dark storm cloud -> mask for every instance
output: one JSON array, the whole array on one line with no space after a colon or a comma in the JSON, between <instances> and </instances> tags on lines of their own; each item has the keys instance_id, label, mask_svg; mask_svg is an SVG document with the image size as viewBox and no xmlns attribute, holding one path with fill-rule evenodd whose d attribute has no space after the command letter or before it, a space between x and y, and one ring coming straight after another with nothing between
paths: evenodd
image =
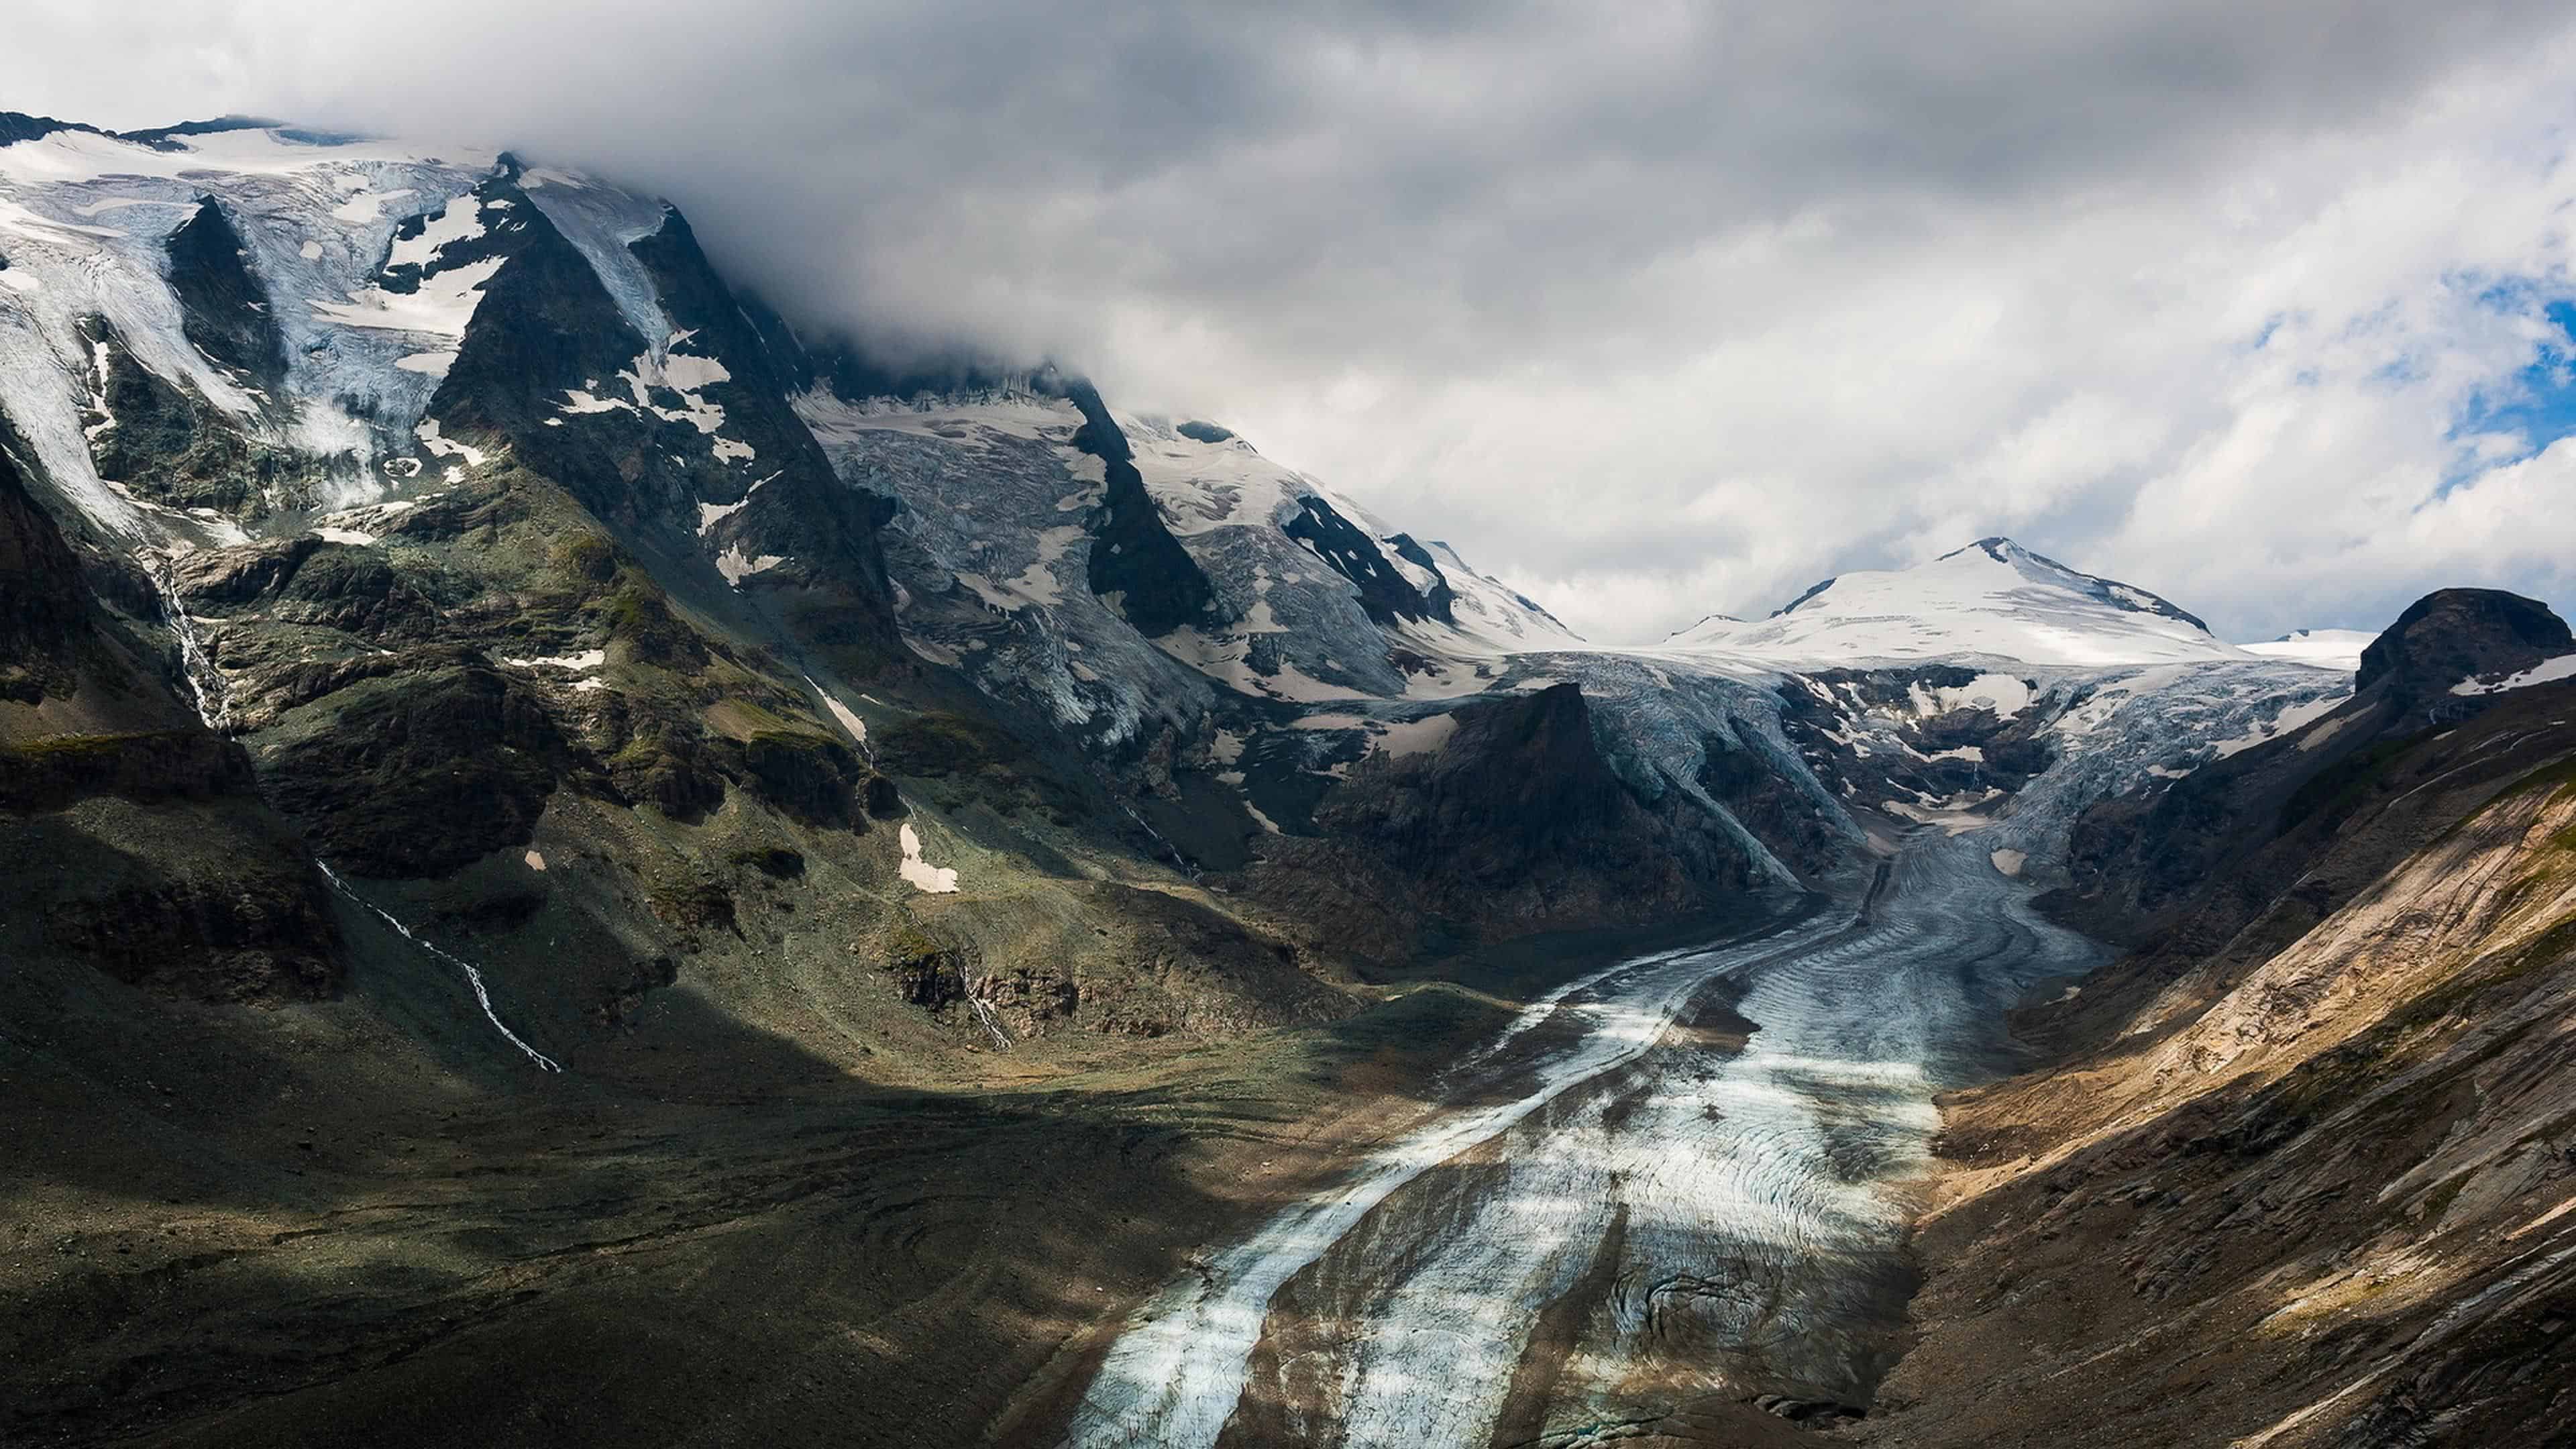
<instances>
[{"instance_id":1,"label":"dark storm cloud","mask_svg":"<svg viewBox=\"0 0 2576 1449\"><path fill-rule=\"evenodd\" d=\"M2455 351L2509 377L2533 344L2418 297L2464 267L2547 274L2556 253L2486 234L2389 240L2336 221L2360 209L2453 206L2439 184L2389 175L2445 167L2547 200L2557 163L2512 148L2564 119L2535 78L2564 47L2565 9L2555 4L1315 5L1297 7L749 4L546 7L466 1L432 8L253 3L202 14L112 4L39 14L0 75L17 105L133 125L227 108L513 145L674 197L721 258L798 313L902 341L1054 355L1093 370L1127 406L1221 413L1280 456L1547 588L1596 629L1754 607L1834 567L1905 560L1985 532L2020 531L2092 568L2130 571L2248 629L2360 619L2415 583L2406 561L2478 558L2475 530L2383 558L2350 542L2419 525L2420 480L2369 517L2258 509L2206 537L2166 523L2192 497L2296 475L2317 490L2394 448L2441 473L2462 383L2411 399L2435 421L2396 436L2331 387L2339 364L2367 377L2350 318L2399 316L2389 349ZM2271 305L2311 320L2282 334L2334 434L2302 452L2250 452L2285 383L2241 355ZM2258 556L2277 574L2382 572L2330 601L2356 618L2292 617L2316 596L2241 582ZM2556 586L2524 563L2497 581Z\"/></svg>"}]
</instances>

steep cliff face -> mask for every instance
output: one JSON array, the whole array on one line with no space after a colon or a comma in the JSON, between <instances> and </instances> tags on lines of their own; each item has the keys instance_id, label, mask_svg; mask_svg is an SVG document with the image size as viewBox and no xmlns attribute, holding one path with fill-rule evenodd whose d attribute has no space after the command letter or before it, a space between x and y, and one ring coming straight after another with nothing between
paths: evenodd
<instances>
[{"instance_id":1,"label":"steep cliff face","mask_svg":"<svg viewBox=\"0 0 2576 1449\"><path fill-rule=\"evenodd\" d=\"M2540 602L2494 589L2445 589L2420 599L2363 651L2355 684L2360 692L2383 685L2430 721L2445 707L2439 702L2461 682L2478 676L2507 675L2575 649L2567 624Z\"/></svg>"},{"instance_id":2,"label":"steep cliff face","mask_svg":"<svg viewBox=\"0 0 2576 1449\"><path fill-rule=\"evenodd\" d=\"M1198 565L1172 535L1145 486L1128 443L1096 391L1087 383L1074 383L1066 395L1083 416L1072 446L1098 460L1104 477L1101 501L1091 514L1088 582L1092 593L1112 602L1117 611L1146 636L1161 636L1186 626L1219 624L1215 590Z\"/></svg>"},{"instance_id":3,"label":"steep cliff face","mask_svg":"<svg viewBox=\"0 0 2576 1449\"><path fill-rule=\"evenodd\" d=\"M1918 1254L1933 1272L1915 1311L1922 1339L1891 1381L1866 1439L1892 1445L2121 1443L2379 1446L2558 1443L2576 1364L2576 1065L2563 1030L2576 985L2576 685L2543 685L2501 693L2473 717L2423 731L2387 697L2449 698L2455 670L2515 668L2528 650L2483 628L2424 647L2427 622L2459 617L2460 599L2439 595L2401 620L2360 698L2275 747L2283 756L2218 774L2278 821L2168 910L2141 950L2017 1023L2047 1067L1954 1100ZM2132 814L2129 829L2179 831L2185 849L2213 830L2206 808ZM2334 733L2377 724L2367 743L2327 755ZM2544 625L2516 632L2547 650L2564 632Z\"/></svg>"},{"instance_id":4,"label":"steep cliff face","mask_svg":"<svg viewBox=\"0 0 2576 1449\"><path fill-rule=\"evenodd\" d=\"M1313 819L1327 841L1355 857L1347 876L1411 914L1457 921L1465 939L1492 939L1533 930L1628 922L1689 912L1741 894L1754 883L1754 871L1737 843L1691 813L1656 812L1613 772L1594 740L1595 720L1579 686L1568 683L1431 717L1354 765L1316 807Z\"/></svg>"},{"instance_id":5,"label":"steep cliff face","mask_svg":"<svg viewBox=\"0 0 2576 1449\"><path fill-rule=\"evenodd\" d=\"M283 825L260 801L247 754L196 717L158 677L161 663L85 582L83 559L25 489L5 427L0 427L0 650L0 947L19 965L56 953L163 994L222 1002L308 999L333 992L342 976L338 938L314 874Z\"/></svg>"},{"instance_id":6,"label":"steep cliff face","mask_svg":"<svg viewBox=\"0 0 2576 1449\"><path fill-rule=\"evenodd\" d=\"M2282 738L2264 742L2170 782L2157 781L2092 806L2076 825L2069 853L2070 889L2056 904L2068 918L2114 941L2160 940L2160 949L2187 955L2212 950L2288 891L2355 811L2395 781L2390 768L2415 745L2514 696L2511 691L2479 692L2478 679L2509 675L2575 649L2564 623L2535 601L2488 590L2444 590L2418 601L2366 651L2354 697Z\"/></svg>"}]
</instances>

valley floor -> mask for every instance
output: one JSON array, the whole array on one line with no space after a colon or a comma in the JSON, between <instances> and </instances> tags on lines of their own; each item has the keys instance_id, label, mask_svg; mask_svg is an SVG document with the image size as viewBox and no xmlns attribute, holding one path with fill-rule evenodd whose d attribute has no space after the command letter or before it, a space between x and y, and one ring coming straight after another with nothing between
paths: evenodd
<instances>
[{"instance_id":1,"label":"valley floor","mask_svg":"<svg viewBox=\"0 0 2576 1449\"><path fill-rule=\"evenodd\" d=\"M1506 1033L1442 1077L1449 1110L1401 1137L1167 1287L1113 1349L1073 1421L1074 1446L1324 1443L1369 1446L1582 1442L1588 1434L1732 1443L1859 1414L1897 1352L1911 1286L1896 1180L1919 1167L1938 1121L1934 1092L1984 1075L1996 1063L2004 1010L2040 981L2090 968L2099 951L2031 913L2028 888L1998 872L1975 835L1916 829L1878 869L1864 896L1740 942L1648 954L1587 978L1527 1009Z\"/></svg>"},{"instance_id":2,"label":"valley floor","mask_svg":"<svg viewBox=\"0 0 2576 1449\"><path fill-rule=\"evenodd\" d=\"M1469 982L1413 982L1345 1020L1063 1074L947 1091L895 1090L793 1065L785 1041L727 1043L744 1073L481 1078L421 1060L393 1022L418 1005L363 973L350 999L305 1012L229 1013L237 1046L206 1054L199 1007L114 1015L95 976L35 968L1 977L0 1443L491 1444L1475 1445L2123 1442L2149 1421L2172 1443L2302 1442L2300 1409L2341 1377L2387 1388L2376 1345L2433 1344L2439 1374L2549 1372L2558 1161L2499 1117L2492 1146L2439 1122L2478 1098L2315 1075L2357 1058L2327 1053L2267 1090L2118 1121L2112 1097L2166 1091L2173 1072L2075 1067L1949 1096L2008 1071L2007 1013L2105 954L2039 915L1975 830L1917 827L1843 898L1714 941L1558 940L1493 954ZM2530 892L2481 861L2552 860L2568 817L2545 793L2514 799L2366 903L2373 940L2424 941L2412 912L2484 941L2474 890L2517 910ZM2530 1064L2464 1043L2463 1068L2543 1084L2561 1056L2556 995L2478 1018L2442 995L2440 1023L2517 1023ZM2452 1252L2458 1291L2409 1288L2405 1235L2475 1212L2539 1236ZM2426 1167L2380 1207L2351 1185L2394 1179L2408 1143L2474 1164L2456 1187ZM2415 1132L2306 1133L2354 1092L2351 1109L2435 1114ZM2225 1340L2172 1336L2208 1292L2241 1318ZM2412 1319L2399 1339L2375 1338L2354 1294ZM2464 979L2521 991L2533 978L2519 955ZM2083 1402L2126 1405L2067 1436ZM2507 1344L2469 1308L2506 1304Z\"/></svg>"},{"instance_id":3,"label":"valley floor","mask_svg":"<svg viewBox=\"0 0 2576 1449\"><path fill-rule=\"evenodd\" d=\"M1430 1116L1442 1069L1505 1026L1519 998L1635 948L1633 936L1535 942L1464 974L1513 997L1443 982L1403 986L1348 1020L1158 1056L1147 1063L947 1092L882 1089L795 1061L790 1043L745 1040L690 1058L745 1063L733 1076L639 1069L623 1083L431 1060L395 1023L461 988L415 960L377 960L347 1000L289 1013L146 1003L87 969L23 961L0 981L0 1334L0 1443L506 1445L1052 1443L1123 1317L1170 1278Z\"/></svg>"}]
</instances>

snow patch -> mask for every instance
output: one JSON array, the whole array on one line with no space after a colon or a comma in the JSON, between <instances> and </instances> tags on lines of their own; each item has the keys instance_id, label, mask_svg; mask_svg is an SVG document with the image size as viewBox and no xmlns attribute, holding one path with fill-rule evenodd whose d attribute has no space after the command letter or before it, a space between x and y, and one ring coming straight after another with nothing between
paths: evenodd
<instances>
[{"instance_id":1,"label":"snow patch","mask_svg":"<svg viewBox=\"0 0 2576 1449\"><path fill-rule=\"evenodd\" d=\"M2456 696L2471 696L2504 692L2559 681L2576 677L2576 654L2567 654L2541 663L2511 676L2490 681L2466 680L2454 686L2450 692Z\"/></svg>"},{"instance_id":2,"label":"snow patch","mask_svg":"<svg viewBox=\"0 0 2576 1449\"><path fill-rule=\"evenodd\" d=\"M1378 737L1372 752L1395 758L1438 752L1456 730L1457 720L1455 714L1434 714L1419 719L1387 725Z\"/></svg>"},{"instance_id":3,"label":"snow patch","mask_svg":"<svg viewBox=\"0 0 2576 1449\"><path fill-rule=\"evenodd\" d=\"M474 446L443 437L440 421L434 418L424 420L414 428L414 435L420 442L423 448L434 456L460 458L467 467L481 467L486 460L486 455Z\"/></svg>"},{"instance_id":4,"label":"snow patch","mask_svg":"<svg viewBox=\"0 0 2576 1449\"><path fill-rule=\"evenodd\" d=\"M925 893L955 893L958 889L958 872L955 868L930 866L923 858L921 842L912 824L906 823L899 828L899 840L903 856L898 871L903 879Z\"/></svg>"},{"instance_id":5,"label":"snow patch","mask_svg":"<svg viewBox=\"0 0 2576 1449\"><path fill-rule=\"evenodd\" d=\"M804 681L824 702L827 708L850 735L854 741L864 747L868 738L865 722L836 697L816 683L809 675L804 675Z\"/></svg>"},{"instance_id":6,"label":"snow patch","mask_svg":"<svg viewBox=\"0 0 2576 1449\"><path fill-rule=\"evenodd\" d=\"M2218 743L2215 747L2216 756L2223 759L2270 740L2292 732L2325 715L2344 702L2346 696L2334 695L2291 706L2269 721L2258 721L2247 734Z\"/></svg>"},{"instance_id":7,"label":"snow patch","mask_svg":"<svg viewBox=\"0 0 2576 1449\"><path fill-rule=\"evenodd\" d=\"M756 557L746 554L739 544L732 544L716 556L715 564L728 583L737 587L745 578L765 572L788 561L784 555L761 555Z\"/></svg>"},{"instance_id":8,"label":"snow patch","mask_svg":"<svg viewBox=\"0 0 2576 1449\"><path fill-rule=\"evenodd\" d=\"M504 258L490 257L425 276L414 291L396 294L376 285L350 291L346 303L312 298L307 305L320 317L353 328L429 334L460 342L482 297L481 287L501 268Z\"/></svg>"},{"instance_id":9,"label":"snow patch","mask_svg":"<svg viewBox=\"0 0 2576 1449\"><path fill-rule=\"evenodd\" d=\"M603 649L593 649L579 653L562 656L526 658L502 658L499 662L512 667L534 669L561 669L584 673L603 667L607 659Z\"/></svg>"}]
</instances>

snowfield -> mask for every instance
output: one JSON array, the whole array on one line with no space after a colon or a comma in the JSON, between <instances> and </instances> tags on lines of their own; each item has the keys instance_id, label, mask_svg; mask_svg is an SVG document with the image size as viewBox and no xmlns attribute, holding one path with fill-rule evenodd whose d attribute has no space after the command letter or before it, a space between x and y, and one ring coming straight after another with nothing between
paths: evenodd
<instances>
[{"instance_id":1,"label":"snowfield","mask_svg":"<svg viewBox=\"0 0 2576 1449\"><path fill-rule=\"evenodd\" d=\"M2087 666L2239 659L2246 653L2217 639L2197 620L2142 589L2082 574L2003 539L1987 539L1910 570L1848 574L1827 581L1765 620L1746 622L1715 616L1667 640L1657 651L1709 652L1790 664L1841 664L1983 657L2046 665Z\"/></svg>"},{"instance_id":2,"label":"snowfield","mask_svg":"<svg viewBox=\"0 0 2576 1449\"><path fill-rule=\"evenodd\" d=\"M2378 637L2373 632L2347 629L2301 629L2276 640L2239 646L2247 653L2309 664L2317 667L2349 672L2358 670L2361 652Z\"/></svg>"},{"instance_id":3,"label":"snowfield","mask_svg":"<svg viewBox=\"0 0 2576 1449\"><path fill-rule=\"evenodd\" d=\"M196 392L254 439L326 462L333 477L320 488L342 507L390 497L410 475L415 432L499 261L442 262L459 245L522 223L474 194L500 167L492 149L306 137L284 129L248 128L172 138L167 149L83 132L62 132L0 148L0 249L10 260L0 285L0 391L49 480L85 517L117 536L181 545L206 539L206 529L135 498L96 471L81 422L97 360L81 320L96 315L147 370ZM208 358L184 335L181 306L165 275L165 240L211 198L238 233L285 346L284 396L269 396ZM638 372L658 373L671 328L627 244L662 224L661 204L559 173L529 194L551 222L600 269L604 283L656 349ZM397 236L416 217L417 234Z\"/></svg>"}]
</instances>

